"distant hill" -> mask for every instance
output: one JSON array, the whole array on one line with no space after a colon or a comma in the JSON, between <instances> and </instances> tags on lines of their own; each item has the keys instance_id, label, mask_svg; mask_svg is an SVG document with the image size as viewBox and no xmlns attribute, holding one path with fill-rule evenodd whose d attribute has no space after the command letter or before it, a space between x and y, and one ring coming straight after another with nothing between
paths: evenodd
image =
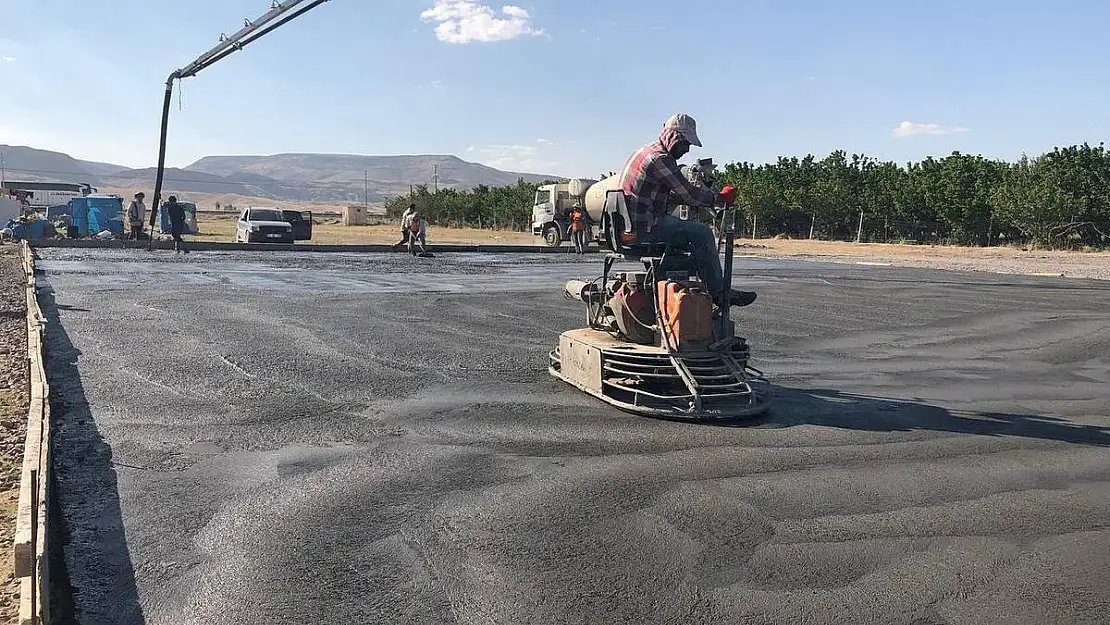
<instances>
[{"instance_id":1,"label":"distant hill","mask_svg":"<svg viewBox=\"0 0 1110 625\"><path fill-rule=\"evenodd\" d=\"M226 195L263 198L281 202L325 203L341 204L368 201L372 203L381 202L393 195L407 193L411 185L432 184L438 168L439 188L470 189L477 185L500 186L516 183L521 178L528 182L563 179L559 176L503 171L448 155L369 156L326 154L279 154L270 156L208 156L184 168L167 168L164 175L164 192L203 197ZM156 168L133 169L113 164L78 160L65 154L26 147L2 146L7 180L58 180L70 182L87 182L102 188L146 190L150 194L156 178Z\"/></svg>"},{"instance_id":2,"label":"distant hill","mask_svg":"<svg viewBox=\"0 0 1110 625\"><path fill-rule=\"evenodd\" d=\"M106 163L95 162L91 161L76 160L84 170L95 176L107 176L123 172L129 171L128 167Z\"/></svg>"},{"instance_id":3,"label":"distant hill","mask_svg":"<svg viewBox=\"0 0 1110 625\"><path fill-rule=\"evenodd\" d=\"M24 181L55 180L78 183L85 182L93 183L96 177L81 162L66 154L23 146L0 145L0 150L3 154L4 174L5 179L11 181Z\"/></svg>"}]
</instances>

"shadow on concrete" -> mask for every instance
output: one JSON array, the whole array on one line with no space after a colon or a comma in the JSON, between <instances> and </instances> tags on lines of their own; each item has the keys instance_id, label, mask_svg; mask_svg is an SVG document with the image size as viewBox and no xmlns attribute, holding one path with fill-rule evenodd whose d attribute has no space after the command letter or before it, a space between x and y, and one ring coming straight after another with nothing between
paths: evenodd
<instances>
[{"instance_id":1,"label":"shadow on concrete","mask_svg":"<svg viewBox=\"0 0 1110 625\"><path fill-rule=\"evenodd\" d=\"M876 397L825 389L801 389L771 386L772 404L769 411L760 417L746 422L724 423L718 424L727 427L786 427L808 425L877 432L910 432L919 430L986 436L1012 436L1098 446L1110 446L1110 427L1076 424L1062 418L992 412L955 411L917 401Z\"/></svg>"},{"instance_id":2,"label":"shadow on concrete","mask_svg":"<svg viewBox=\"0 0 1110 625\"><path fill-rule=\"evenodd\" d=\"M134 571L123 526L116 476L112 461L112 451L99 432L90 410L77 366L80 351L74 347L59 319L58 306L50 289L40 287L38 295L40 306L46 319L46 370L50 386L52 427L51 452L53 471L49 560L52 595L51 614L53 624L102 624L139 625L146 622L139 604Z\"/></svg>"}]
</instances>

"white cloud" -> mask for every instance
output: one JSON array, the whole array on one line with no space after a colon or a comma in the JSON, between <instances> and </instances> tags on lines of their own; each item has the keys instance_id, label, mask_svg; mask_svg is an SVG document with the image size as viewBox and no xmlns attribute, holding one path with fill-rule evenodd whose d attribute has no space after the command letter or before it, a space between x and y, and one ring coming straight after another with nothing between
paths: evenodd
<instances>
[{"instance_id":1,"label":"white cloud","mask_svg":"<svg viewBox=\"0 0 1110 625\"><path fill-rule=\"evenodd\" d=\"M561 163L545 157L535 145L511 144L497 144L478 147L473 146L466 151L477 153L477 162L499 169L529 173L552 174L561 168Z\"/></svg>"},{"instance_id":2,"label":"white cloud","mask_svg":"<svg viewBox=\"0 0 1110 625\"><path fill-rule=\"evenodd\" d=\"M904 138L913 136L930 135L947 135L965 132L970 132L969 128L943 126L933 123L916 123L908 121L903 121L899 126L892 131L895 138Z\"/></svg>"},{"instance_id":3,"label":"white cloud","mask_svg":"<svg viewBox=\"0 0 1110 625\"><path fill-rule=\"evenodd\" d=\"M0 56L0 62L10 63L15 62L16 59L14 57L6 56Z\"/></svg>"},{"instance_id":4,"label":"white cloud","mask_svg":"<svg viewBox=\"0 0 1110 625\"><path fill-rule=\"evenodd\" d=\"M435 30L438 39L446 43L463 44L475 42L491 42L511 40L526 35L543 35L544 30L533 28L530 16L526 10L518 6L508 5L501 8L502 17L498 17L491 7L469 0L436 0L435 6L422 12L420 16L422 20L440 22Z\"/></svg>"}]
</instances>

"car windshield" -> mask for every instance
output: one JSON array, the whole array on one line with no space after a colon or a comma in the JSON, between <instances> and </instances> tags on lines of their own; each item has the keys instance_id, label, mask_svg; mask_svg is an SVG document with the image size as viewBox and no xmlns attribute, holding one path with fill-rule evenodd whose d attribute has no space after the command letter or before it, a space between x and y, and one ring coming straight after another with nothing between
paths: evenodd
<instances>
[{"instance_id":1,"label":"car windshield","mask_svg":"<svg viewBox=\"0 0 1110 625\"><path fill-rule=\"evenodd\" d=\"M249 213L249 220L254 221L283 221L281 216L276 210L251 210Z\"/></svg>"}]
</instances>

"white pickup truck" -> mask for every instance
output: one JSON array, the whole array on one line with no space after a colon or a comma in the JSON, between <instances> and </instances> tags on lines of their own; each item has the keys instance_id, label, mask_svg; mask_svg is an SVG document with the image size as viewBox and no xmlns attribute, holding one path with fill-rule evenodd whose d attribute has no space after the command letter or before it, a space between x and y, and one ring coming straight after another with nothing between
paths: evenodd
<instances>
[{"instance_id":1,"label":"white pickup truck","mask_svg":"<svg viewBox=\"0 0 1110 625\"><path fill-rule=\"evenodd\" d=\"M280 209L269 207L247 207L241 212L236 226L235 242L252 243L270 243L291 244L295 242L293 225L284 219Z\"/></svg>"}]
</instances>

